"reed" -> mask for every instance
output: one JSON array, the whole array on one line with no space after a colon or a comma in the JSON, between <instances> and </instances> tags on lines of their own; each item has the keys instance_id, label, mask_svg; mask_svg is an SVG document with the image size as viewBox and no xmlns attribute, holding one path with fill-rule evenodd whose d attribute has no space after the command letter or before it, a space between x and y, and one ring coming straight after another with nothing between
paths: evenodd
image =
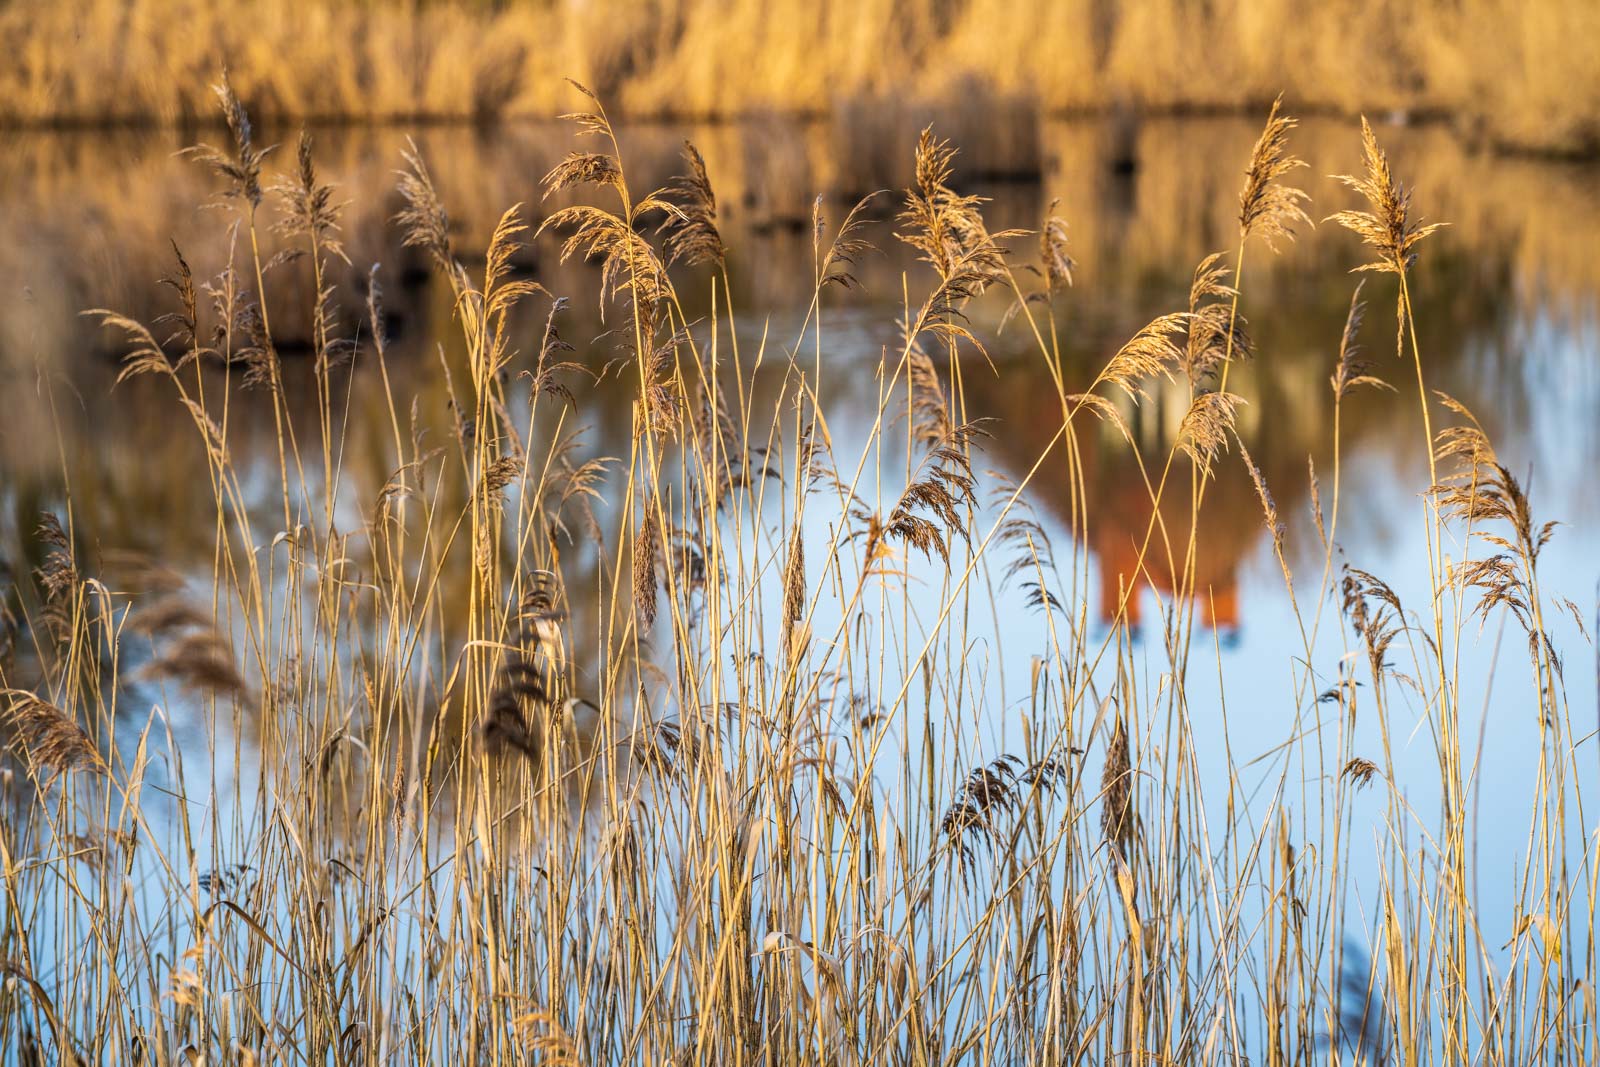
<instances>
[{"instance_id":1,"label":"reed","mask_svg":"<svg viewBox=\"0 0 1600 1067\"><path fill-rule=\"evenodd\" d=\"M1586 47L1600 32L1600 12L1584 0L1420 0L1335 0L1308 11L1292 0L1192 4L1169 0L1110 5L1081 0L914 0L910 1L598 0L581 4L311 0L245 0L224 8L191 0L95 0L70 8L26 0L0 10L0 47L18 60L0 71L0 118L15 123L195 122L211 114L204 84L219 64L230 66L242 96L267 118L480 120L507 115L553 116L564 110L560 77L573 73L629 114L721 116L778 111L825 112L861 99L966 103L981 132L983 111L1001 101L1025 100L1044 110L1237 110L1265 105L1280 91L1318 111L1445 115L1468 139L1519 151L1593 154L1600 146L1600 81ZM1206 60L1194 61L1196 42L1204 42Z\"/></svg>"},{"instance_id":2,"label":"reed","mask_svg":"<svg viewBox=\"0 0 1600 1067\"><path fill-rule=\"evenodd\" d=\"M466 263L430 161L413 142L399 160L394 227L436 276L456 333L426 368L391 367L378 269L361 274L360 318L337 317L343 207L305 137L281 181L225 82L229 147L193 153L225 183L226 256L205 266L175 250L165 324L94 312L127 341L121 390L151 385L191 435L207 568L139 583L73 540L71 520L41 519L15 583L16 644L0 660L8 766L0 828L0 1044L26 1062L649 1063L1573 1063L1600 1060L1593 902L1598 874L1552 612L1583 613L1540 587L1539 552L1556 535L1465 406L1428 392L1406 273L1426 236L1369 126L1356 190L1368 207L1335 215L1378 255L1366 299L1393 283L1401 355L1417 375L1416 444L1425 451L1430 603L1417 615L1383 579L1341 559L1339 521L1370 502L1341 499L1339 425L1383 372L1363 359L1359 285L1342 336L1327 338L1333 467L1326 523L1315 484L1315 539L1294 547L1269 481L1243 446L1229 368L1254 350L1243 323L1263 295L1239 269L1250 237L1344 240L1336 229L1305 235L1307 194L1286 185L1294 126L1275 103L1225 215L1236 251L1198 257L1187 301L1136 331L1074 392L1059 340L1083 277L1058 216L1031 233L989 226L983 199L961 192L957 149L930 129L906 149L912 176L891 226L920 259L884 346L858 453L842 452L833 344L839 297L870 253L863 219L891 211L880 195L836 216L816 204L803 319L783 338L740 331L712 171L690 145L679 180L639 184L600 93L578 85L577 147L545 172L543 221L499 212L481 262ZM1196 751L1207 722L1198 527L1235 463L1292 597L1303 653L1288 665L1286 740L1252 770L1228 758L1224 781L1202 780ZM1463 761L1461 657L1484 620L1510 621L1526 638L1529 724L1541 743L1527 847L1513 872L1516 914L1489 914L1465 860L1475 779ZM984 466L1017 428L973 419L968 400L986 355L979 308L996 304L1032 338L1057 414L1014 480ZM1105 631L1095 628L1085 449L1107 442L1127 452L1149 516ZM282 263L309 258L314 404L290 404L268 311ZM522 246L542 231L586 277L608 333L575 346L563 336L571 305L516 267ZM987 612L1009 586L1042 621L1021 700L998 701L983 646L1020 640ZM1437 750L1440 811L1424 810L1395 773L1394 752L1413 710ZM1155 391L1181 393L1186 407L1147 466L1132 424ZM1159 570L1171 578L1148 643L1134 646L1134 578ZM1065 477L1072 503L1059 547L1031 505L1043 479ZM270 459L250 465L236 446L252 403L272 408ZM620 419L623 455L586 453L578 421ZM386 471L369 485L346 468L353 435L376 439ZM376 410L343 403L361 373L378 376ZM1357 713L1376 719L1382 752L1357 751ZM625 405L598 409L594 378L625 388ZM449 18L516 19L524 14L447 8ZM1358 798L1383 814L1357 827Z\"/></svg>"}]
</instances>

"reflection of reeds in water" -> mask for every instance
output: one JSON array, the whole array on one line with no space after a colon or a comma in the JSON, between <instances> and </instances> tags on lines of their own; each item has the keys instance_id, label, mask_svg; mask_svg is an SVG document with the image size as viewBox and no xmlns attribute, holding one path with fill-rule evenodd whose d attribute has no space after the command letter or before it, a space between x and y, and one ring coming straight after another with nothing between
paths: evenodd
<instances>
[{"instance_id":1,"label":"reflection of reeds in water","mask_svg":"<svg viewBox=\"0 0 1600 1067\"><path fill-rule=\"evenodd\" d=\"M73 351L85 346L63 328L83 306L108 306L149 320L162 312L160 291L145 282L166 273L173 236L192 261L211 264L225 260L228 234L192 206L209 197L197 171L170 157L161 134L145 134L131 163L127 136L22 134L15 141L0 222L7 238L0 260L0 279L17 292L44 268L62 281L51 287L31 286L32 300L5 321L5 353ZM963 131L1028 130L1037 147L996 143L994 168L1038 168L1042 193L1067 205L1085 286L1124 288L1156 271L1171 277L1209 252L1199 235L1224 228L1236 166L1214 140L1227 137L1248 152L1244 126L1217 120L1165 120L1143 123L1133 151L1142 164L1133 176L1119 177L1104 167L1102 124L1046 122L1025 115L1002 123L937 115L937 132L965 146ZM824 125L790 122L691 129L723 200L719 223L740 248L772 249L773 256L736 256L734 280L752 288L763 305L786 306L802 298L806 273L765 269L772 258L803 254L805 224L816 192L845 196L910 184L910 160L888 152L937 114L931 110L862 108ZM1474 156L1441 131L1422 129L1392 133L1416 186L1453 221L1450 239L1482 265L1503 264L1524 291L1578 310L1598 286L1584 234L1600 226L1582 171ZM499 214L488 206L534 200L531 176L544 173L559 160L559 145L547 127L511 127L488 139L467 130L424 130L419 135L439 187L451 203L451 236L462 258L482 256ZM392 288L417 273L388 223L394 202L354 192L388 186L401 133L339 130L319 137L325 184L350 203L344 213L342 247L352 266L333 261L328 269L347 320L360 315L359 286L372 262L383 262ZM273 267L283 280L268 291L268 308L281 349L312 346L311 263L303 256ZM647 189L663 184L675 168L682 137L677 130L622 131ZM1316 177L1349 153L1347 130L1323 122L1301 130L1301 152L1316 164L1305 185L1319 201L1334 195L1331 181ZM1040 209L1035 185L985 187L1008 226L1031 226ZM554 268L554 241L541 241L528 253L554 290L571 292L586 284L582 271ZM886 297L898 287L889 264L872 256L868 291ZM1285 253L1292 263L1327 261L1326 245L1307 241ZM1489 284L1481 267L1472 284ZM414 315L410 300L394 306Z\"/></svg>"},{"instance_id":2,"label":"reflection of reeds in water","mask_svg":"<svg viewBox=\"0 0 1600 1067\"><path fill-rule=\"evenodd\" d=\"M1333 1046L1407 1062L1529 1063L1550 1047L1593 1049L1595 963L1584 858L1568 831L1580 796L1574 733L1537 562L1551 533L1464 405L1427 392L1431 355L1409 328L1432 308L1411 293L1422 238L1369 128L1365 133L1370 216L1341 216L1384 257L1404 331L1396 347L1418 373L1417 403L1386 415L1450 423L1426 439L1430 602L1417 616L1381 578L1345 564L1338 596L1349 634L1318 637L1340 529L1339 430L1373 397L1344 283L1317 363L1318 415L1246 452L1238 379L1279 356L1242 322L1273 290L1265 242L1305 221L1276 107L1214 229L1239 250L1168 265L1173 303L1086 361L1060 339L1091 273L1067 256L1059 219L1035 242L961 187L954 145L926 129L916 143L893 235L911 251L864 402L832 361L836 319L870 261L863 216L815 208L793 335L751 342L732 309L738 248L713 185L716 154L669 145L686 177L642 182L598 95L585 90L578 149L541 167L549 207L452 222L451 162L406 145L397 200L399 238L376 238L338 207L307 142L279 184L231 94L232 147L206 157L233 197L234 239L180 253L172 343L133 315L101 314L127 340L124 392L190 437L188 581L118 591L68 532L98 505L70 478L70 522L44 521L9 594L27 652L0 662L6 744L32 764L0 830L5 939L32 954L7 973L72 975L94 983L92 998L29 987L54 1007L47 1035L12 990L0 995L0 1032L53 1043L57 1058L239 1058L770 1063L1308 1062ZM1460 656L1479 616L1511 619L1526 633L1540 748L1526 865L1514 877L1515 915L1484 907L1463 864L1472 781L1463 768ZM1236 761L1225 701L1205 685L1204 621L1229 626L1226 578L1263 523L1288 588L1303 557L1322 575L1315 598L1290 601L1298 623L1281 728ZM385 240L416 255L439 343L402 366L371 272L323 278L344 252ZM998 706L981 622L991 592L1039 628L995 626L998 645L1037 641L1025 705ZM1021 416L983 422L994 320L1026 335L1007 360L1034 363ZM1420 810L1394 756L1410 713L1434 727L1442 810ZM1346 931L1366 933L1383 985L1352 1023ZM1315 537L1280 518L1305 498L1303 456L1334 459ZM297 291L317 359L284 359L278 285ZM568 281L603 308L605 334L567 350ZM281 272L263 212L281 200L311 277ZM1199 780L1201 731L1229 740L1220 781ZM593 270L516 266L542 232L545 251ZM610 421L602 455L574 444L575 422ZM158 703L130 744L112 745L134 704ZM1201 530L1220 511L1244 529L1219 548ZM1448 561L1438 546L1454 530L1486 555ZM1141 589L1160 609L1136 647ZM859 453L843 452L843 417L861 421ZM134 634L154 650L142 668L128 658ZM1071 536L1052 544L1041 501ZM1512 925L1510 956L1485 931Z\"/></svg>"}]
</instances>

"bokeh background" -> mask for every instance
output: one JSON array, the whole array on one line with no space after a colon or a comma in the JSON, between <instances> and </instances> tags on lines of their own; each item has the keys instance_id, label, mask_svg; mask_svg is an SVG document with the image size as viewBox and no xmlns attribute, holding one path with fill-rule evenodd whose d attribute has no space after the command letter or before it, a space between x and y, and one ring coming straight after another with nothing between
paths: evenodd
<instances>
[{"instance_id":1,"label":"bokeh background","mask_svg":"<svg viewBox=\"0 0 1600 1067\"><path fill-rule=\"evenodd\" d=\"M1587 0L1030 0L236 0L90 0L73 4L15 0L0 7L0 121L11 123L185 122L213 114L207 87L222 63L258 115L337 119L487 119L503 116L549 116L570 108L561 78L576 77L630 116L724 117L776 110L816 115L881 97L983 110L991 100L1022 102L1054 114L1125 108L1173 113L1256 107L1283 91L1301 112L1403 114L1444 120L1471 140L1522 151L1592 154L1600 144L1599 6Z\"/></svg>"}]
</instances>

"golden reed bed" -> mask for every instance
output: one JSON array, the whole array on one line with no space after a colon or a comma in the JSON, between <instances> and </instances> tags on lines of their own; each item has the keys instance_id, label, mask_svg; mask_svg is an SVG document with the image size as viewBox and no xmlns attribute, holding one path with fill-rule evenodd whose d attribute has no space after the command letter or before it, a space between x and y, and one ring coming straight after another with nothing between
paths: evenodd
<instances>
[{"instance_id":1,"label":"golden reed bed","mask_svg":"<svg viewBox=\"0 0 1600 1067\"><path fill-rule=\"evenodd\" d=\"M550 116L564 109L560 77L579 76L628 115L729 115L768 110L824 112L855 101L919 96L948 103L1023 100L1046 112L1123 107L1204 110L1263 106L1281 91L1303 109L1442 114L1474 141L1539 151L1592 153L1600 144L1600 75L1591 53L1600 33L1600 9L1586 0L1229 0L1205 4L1179 0L534 0L242 0L224 5L193 0L89 0L81 5L17 0L0 8L0 122L190 121L211 116L204 87L222 64L259 116L344 118Z\"/></svg>"}]
</instances>

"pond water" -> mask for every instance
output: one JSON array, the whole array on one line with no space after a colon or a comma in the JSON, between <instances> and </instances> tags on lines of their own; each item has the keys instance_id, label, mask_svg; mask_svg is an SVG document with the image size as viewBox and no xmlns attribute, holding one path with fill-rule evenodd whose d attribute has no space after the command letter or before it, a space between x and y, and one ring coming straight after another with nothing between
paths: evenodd
<instances>
[{"instance_id":1,"label":"pond water","mask_svg":"<svg viewBox=\"0 0 1600 1067\"><path fill-rule=\"evenodd\" d=\"M5 133L0 179L0 543L20 545L41 509L59 508L70 487L79 540L106 549L140 551L197 578L212 573L215 517L200 444L169 398L138 381L113 389L119 340L78 315L105 306L148 320L165 311L172 240L203 277L227 259L226 222L205 209L213 180L175 153L192 135L148 132ZM1474 153L1439 128L1388 126L1378 132L1420 215L1451 224L1425 243L1411 284L1428 385L1457 399L1480 418L1506 466L1529 487L1536 518L1562 521L1540 563L1546 598L1566 597L1592 619L1600 576L1600 422L1600 169ZM973 123L936 126L964 149L955 164L964 189L986 197L989 228L1037 229L1052 210L1067 221L1077 270L1054 310L1070 391L1084 387L1117 347L1156 315L1185 307L1193 267L1211 251L1233 251L1237 189L1258 125L1229 119ZM720 204L742 355L761 349L767 374L799 347L812 288L812 201L835 222L861 194L908 185L918 115L822 123L777 118L709 127L626 127L621 145L636 188L656 186L674 172L685 136L702 150ZM1207 799L1226 804L1232 765L1254 821L1301 800L1330 768L1284 748L1338 714L1295 695L1303 642L1252 484L1235 453L1223 459L1198 527L1198 629L1188 700ZM316 135L321 171L347 201L337 303L344 323L359 324L369 266L383 263L395 393L416 399L423 424L450 424L439 351L459 347L448 292L390 223L404 138L413 136L440 186L463 262L476 268L500 211L519 201L539 220L539 179L572 144L566 127L527 125L490 128L326 129ZM1322 565L1307 457L1326 495L1334 472L1331 374L1363 252L1347 232L1326 223L1275 253L1251 246L1241 302L1256 352L1229 382L1246 399L1238 429L1276 499L1302 617L1322 617L1314 694L1334 684L1352 642L1333 596L1313 605ZM1411 365L1394 357L1393 281L1368 275L1363 342L1376 373L1397 390L1358 392L1343 410L1337 559L1387 580L1410 610L1426 610L1428 585L1422 497L1428 479ZM1467 625L1460 670L1471 781L1470 838L1485 942L1503 945L1516 935L1511 868L1526 859L1539 740L1521 635L1495 617ZM1152 513L1140 466L1160 468L1188 400L1176 386L1127 411L1139 454L1097 430L1083 439L1091 587L1060 592L1110 619L1122 582L1136 584L1134 661L1156 681L1167 665L1159 634L1174 582L1160 564L1129 573ZM858 263L859 289L832 293L825 323L824 402L839 457L859 456L878 401L883 351L895 352L905 290L914 302L932 278L893 235L893 198L880 199L867 233L881 251ZM995 297L970 311L988 357L970 352L961 374L968 414L992 420L979 465L1015 482L1026 476L1061 424L1057 394L1028 329ZM1031 659L1049 647L1048 622L1009 587L995 589L995 616L967 654L986 697L978 748L993 755L1013 749L1028 708ZM595 269L557 261L555 241L535 241L517 265L554 293L576 298L562 328L580 360L598 368L618 353L594 304ZM350 388L343 491L351 502L375 500L390 474L381 382L359 360ZM1313 119L1293 135L1314 219L1354 205L1329 176L1359 166L1359 130L1347 123ZM1600 770L1593 646L1565 613L1550 628L1561 652L1585 789ZM1400 700L1391 706L1396 782L1423 826L1433 823L1441 794L1430 727ZM232 442L269 539L277 496L271 407L241 393ZM310 375L292 362L309 335L300 265L287 265L273 313L292 403L314 420ZM628 390L611 377L582 392L583 455L627 455L631 433ZM1370 905L1384 803L1373 789L1351 811L1357 896ZM1067 468L1052 461L1034 478L1026 497L1060 548L1071 541ZM1354 751L1378 758L1376 715L1364 708ZM1162 518L1181 544L1189 525L1187 491ZM886 435L884 466L905 465L905 441ZM704 278L680 283L695 306L710 307ZM526 311L531 346L544 309ZM1161 726L1149 724L1143 743L1157 749ZM1574 846L1595 828L1573 825Z\"/></svg>"}]
</instances>

